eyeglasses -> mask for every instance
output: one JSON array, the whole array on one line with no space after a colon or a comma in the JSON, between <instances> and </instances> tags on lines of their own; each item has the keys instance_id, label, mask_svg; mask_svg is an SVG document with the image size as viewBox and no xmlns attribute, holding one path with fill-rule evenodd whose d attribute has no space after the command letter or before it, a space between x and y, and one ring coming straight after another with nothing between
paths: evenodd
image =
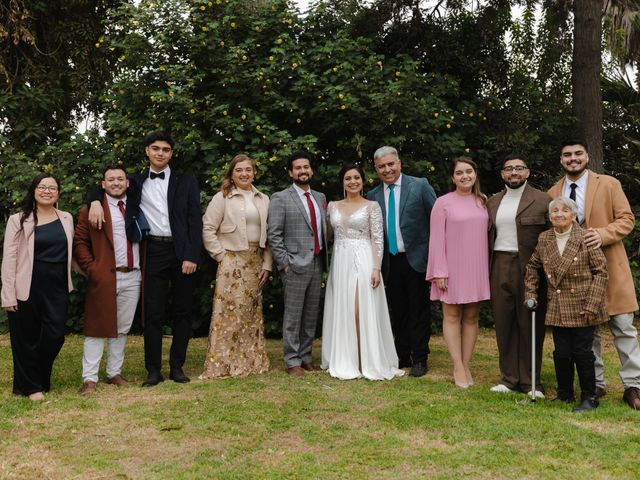
<instances>
[{"instance_id":1,"label":"eyeglasses","mask_svg":"<svg viewBox=\"0 0 640 480\"><path fill-rule=\"evenodd\" d=\"M508 166L502 168L502 171L510 173L514 171L518 172L522 172L528 169L528 167L526 166Z\"/></svg>"},{"instance_id":2,"label":"eyeglasses","mask_svg":"<svg viewBox=\"0 0 640 480\"><path fill-rule=\"evenodd\" d=\"M39 185L35 188L40 192L44 192L46 191L50 192L55 193L58 191L58 187L56 186L49 186L43 185Z\"/></svg>"}]
</instances>

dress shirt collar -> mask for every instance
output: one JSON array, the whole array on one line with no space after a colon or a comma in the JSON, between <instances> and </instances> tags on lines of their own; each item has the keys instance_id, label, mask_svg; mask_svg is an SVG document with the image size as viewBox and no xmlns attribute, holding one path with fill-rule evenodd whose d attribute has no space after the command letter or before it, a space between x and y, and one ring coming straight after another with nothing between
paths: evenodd
<instances>
[{"instance_id":1,"label":"dress shirt collar","mask_svg":"<svg viewBox=\"0 0 640 480\"><path fill-rule=\"evenodd\" d=\"M158 174L163 173L164 171L165 176L164 180L167 182L170 176L171 172L170 166L169 168L168 164L166 168L158 172L154 171L150 166L148 176L147 178L151 178L150 177L151 172Z\"/></svg>"},{"instance_id":2,"label":"dress shirt collar","mask_svg":"<svg viewBox=\"0 0 640 480\"><path fill-rule=\"evenodd\" d=\"M106 193L105 194L108 204L109 204L115 207L118 207L118 203L119 201L123 201L124 203L125 208L127 203L127 198L125 194L125 196L121 198L117 198L113 197Z\"/></svg>"},{"instance_id":3,"label":"dress shirt collar","mask_svg":"<svg viewBox=\"0 0 640 480\"><path fill-rule=\"evenodd\" d=\"M585 170L583 175L581 177L574 181L569 180L568 177L565 177L565 181L568 188L573 182L577 185L579 189L582 189L585 193L588 182L589 171Z\"/></svg>"},{"instance_id":4,"label":"dress shirt collar","mask_svg":"<svg viewBox=\"0 0 640 480\"><path fill-rule=\"evenodd\" d=\"M392 184L395 185L397 187L401 187L402 181L402 173L401 173L397 180ZM384 187L386 192L387 191L389 190L389 185L391 184L386 184L385 182Z\"/></svg>"},{"instance_id":5,"label":"dress shirt collar","mask_svg":"<svg viewBox=\"0 0 640 480\"><path fill-rule=\"evenodd\" d=\"M304 196L306 193L310 193L313 198L313 196L310 187L308 191L307 189L306 191L297 185L298 184L292 183L293 187L300 197Z\"/></svg>"}]
</instances>

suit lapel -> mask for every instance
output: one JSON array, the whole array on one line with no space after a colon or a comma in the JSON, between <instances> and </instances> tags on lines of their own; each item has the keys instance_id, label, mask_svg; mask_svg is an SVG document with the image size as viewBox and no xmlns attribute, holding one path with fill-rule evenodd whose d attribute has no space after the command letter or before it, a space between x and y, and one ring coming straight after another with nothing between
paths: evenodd
<instances>
[{"instance_id":1,"label":"suit lapel","mask_svg":"<svg viewBox=\"0 0 640 480\"><path fill-rule=\"evenodd\" d=\"M309 216L303 204L301 199L293 185L289 189L290 196L291 194L291 199L296 206L300 212L301 216L303 217L309 228L311 228L311 224L309 218Z\"/></svg>"},{"instance_id":2,"label":"suit lapel","mask_svg":"<svg viewBox=\"0 0 640 480\"><path fill-rule=\"evenodd\" d=\"M402 178L401 191L399 209L399 218L402 219L403 215L403 211L413 185L411 178L406 175L403 175Z\"/></svg>"},{"instance_id":3,"label":"suit lapel","mask_svg":"<svg viewBox=\"0 0 640 480\"><path fill-rule=\"evenodd\" d=\"M580 247L581 239L578 233L578 228L574 225L562 255L560 255L555 237L555 235L550 238L553 243L551 251L553 252L554 262L557 266L555 269L555 278L556 284L560 283L565 274L577 258L576 256Z\"/></svg>"},{"instance_id":4,"label":"suit lapel","mask_svg":"<svg viewBox=\"0 0 640 480\"><path fill-rule=\"evenodd\" d=\"M172 208L175 197L175 194L179 180L179 176L178 172L172 170L169 179L168 191L167 198L168 208L169 214L172 210Z\"/></svg>"},{"instance_id":5,"label":"suit lapel","mask_svg":"<svg viewBox=\"0 0 640 480\"><path fill-rule=\"evenodd\" d=\"M587 185L587 189L585 199L585 209L584 213L585 217L583 220L588 228L589 225L589 219L592 208L596 195L600 182L600 178L598 174L590 170Z\"/></svg>"},{"instance_id":6,"label":"suit lapel","mask_svg":"<svg viewBox=\"0 0 640 480\"><path fill-rule=\"evenodd\" d=\"M114 250L113 237L113 226L110 208L108 202L107 198L105 193L103 201L103 209L105 218L105 222L106 226L102 229L107 239L111 246L112 250Z\"/></svg>"},{"instance_id":7,"label":"suit lapel","mask_svg":"<svg viewBox=\"0 0 640 480\"><path fill-rule=\"evenodd\" d=\"M516 218L520 216L523 211L527 209L530 205L534 203L534 199L531 191L531 187L526 185L521 198L516 215Z\"/></svg>"},{"instance_id":8,"label":"suit lapel","mask_svg":"<svg viewBox=\"0 0 640 480\"><path fill-rule=\"evenodd\" d=\"M488 205L488 211L490 218L491 225L495 225L496 217L498 209L507 190L503 190L495 195L496 201Z\"/></svg>"}]
</instances>

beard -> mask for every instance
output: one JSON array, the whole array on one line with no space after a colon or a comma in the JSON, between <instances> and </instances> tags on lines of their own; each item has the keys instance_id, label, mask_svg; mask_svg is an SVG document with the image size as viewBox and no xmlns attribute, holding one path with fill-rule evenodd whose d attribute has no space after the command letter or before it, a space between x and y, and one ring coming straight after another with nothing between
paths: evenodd
<instances>
[{"instance_id":1,"label":"beard","mask_svg":"<svg viewBox=\"0 0 640 480\"><path fill-rule=\"evenodd\" d=\"M301 185L309 185L311 180L311 177L305 177L307 178L303 179L298 178L294 180L294 183L300 186Z\"/></svg>"},{"instance_id":2,"label":"beard","mask_svg":"<svg viewBox=\"0 0 640 480\"><path fill-rule=\"evenodd\" d=\"M525 179L522 180L516 184L511 184L507 182L505 182L506 187L510 188L511 189L517 189L521 187L525 184L527 180Z\"/></svg>"}]
</instances>

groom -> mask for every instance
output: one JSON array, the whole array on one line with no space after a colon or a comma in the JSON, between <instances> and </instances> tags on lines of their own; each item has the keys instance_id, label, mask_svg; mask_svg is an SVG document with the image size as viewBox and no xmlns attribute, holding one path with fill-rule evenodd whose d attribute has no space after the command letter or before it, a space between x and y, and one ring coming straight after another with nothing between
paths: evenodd
<instances>
[{"instance_id":1,"label":"groom","mask_svg":"<svg viewBox=\"0 0 640 480\"><path fill-rule=\"evenodd\" d=\"M385 247L382 268L384 281L386 286L396 350L398 355L400 368L411 368L410 375L416 377L426 375L429 350L428 344L431 330L429 289L425 277L428 250L430 219L431 210L436 198L434 190L426 179L402 174L401 163L396 148L384 146L374 152L374 163L376 172L382 183L377 186L368 193L368 198L378 202L384 215Z\"/></svg>"},{"instance_id":2,"label":"groom","mask_svg":"<svg viewBox=\"0 0 640 480\"><path fill-rule=\"evenodd\" d=\"M311 155L305 152L296 152L288 159L288 172L293 182L292 186L273 195L270 200L267 232L269 245L281 276L284 289L284 306L283 329L284 359L288 373L294 376L303 376L305 372L317 370L312 363L311 349L316 330L316 325L320 307L322 273L327 264L326 257L326 199L322 193L311 190L310 183L313 173Z\"/></svg>"}]
</instances>

